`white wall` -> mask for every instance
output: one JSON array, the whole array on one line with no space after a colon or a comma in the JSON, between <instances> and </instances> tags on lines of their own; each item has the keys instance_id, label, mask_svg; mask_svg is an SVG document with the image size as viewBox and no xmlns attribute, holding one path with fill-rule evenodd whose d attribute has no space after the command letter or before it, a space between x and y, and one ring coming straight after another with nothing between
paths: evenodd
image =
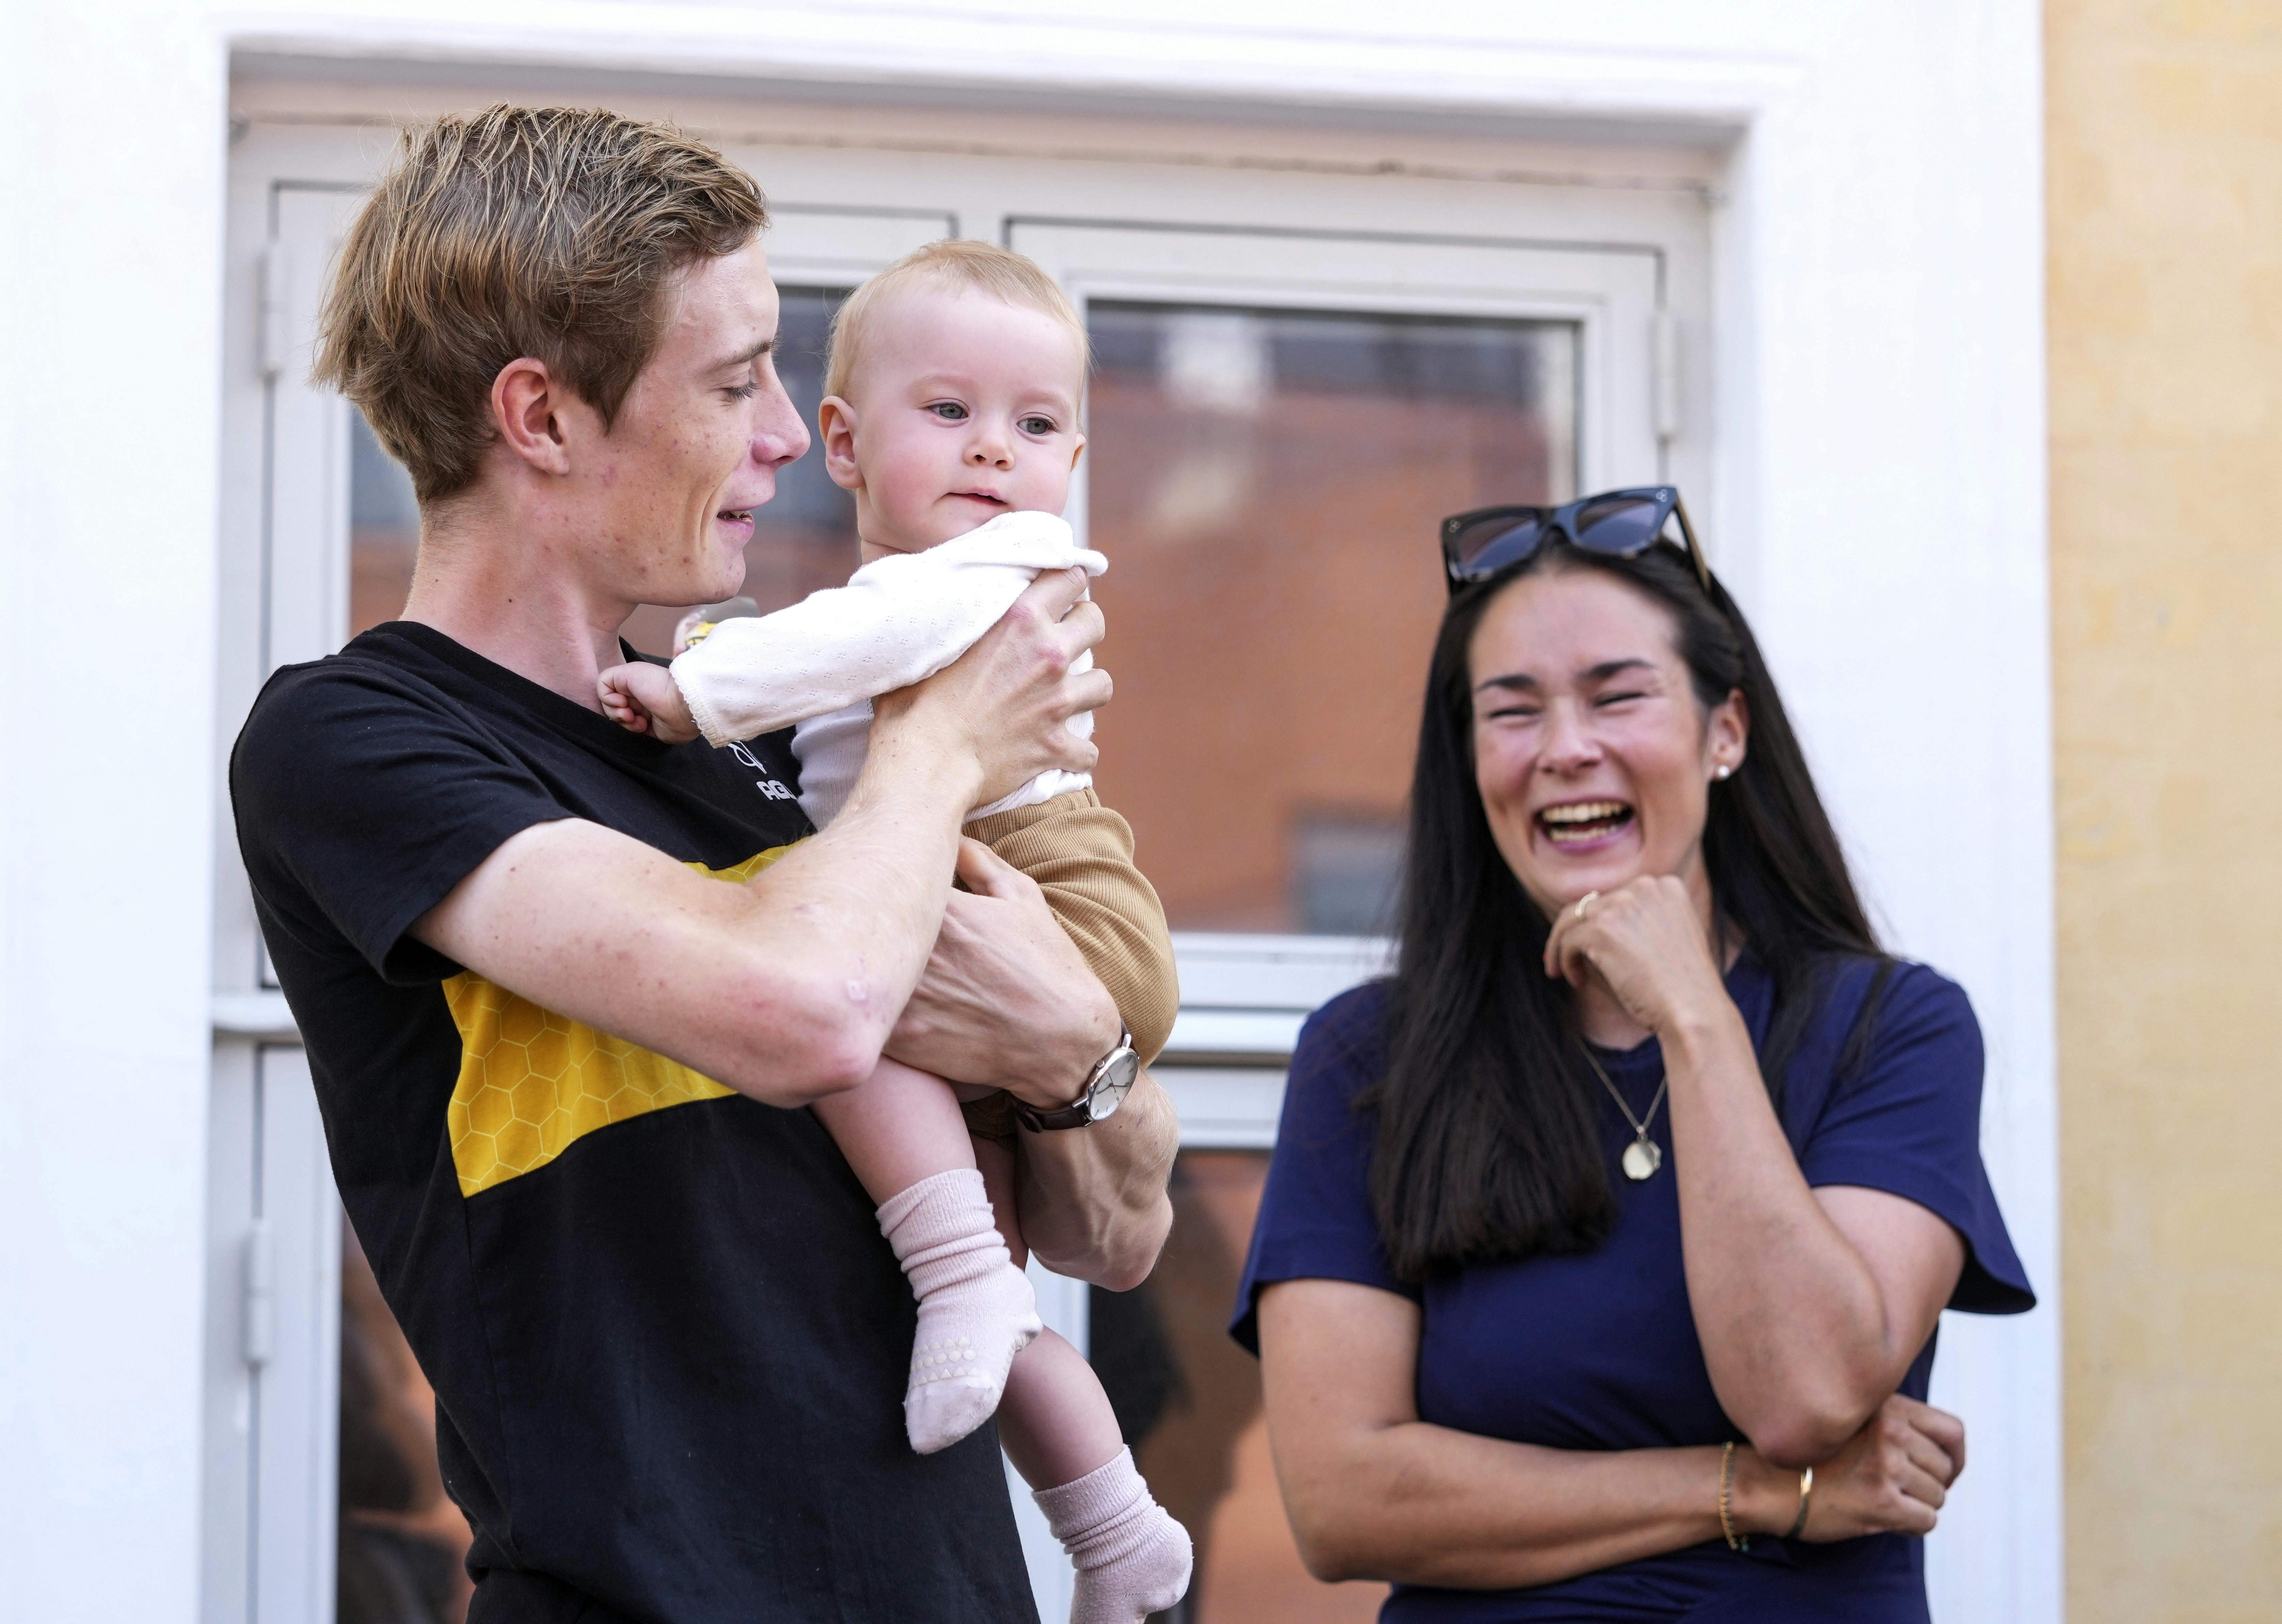
<instances>
[{"instance_id":1,"label":"white wall","mask_svg":"<svg viewBox=\"0 0 2282 1624\"><path fill-rule=\"evenodd\" d=\"M1848 838L1898 944L1965 980L1991 1037L1990 1158L2030 1270L2054 1303L2048 699L2045 591L2039 35L2032 3L1731 0L1731 4L1469 0L1401 12L1341 0L953 0L935 4L671 4L622 0L84 0L6 12L0 113L8 122L0 299L0 595L17 654L19 764L0 779L1 1026L10 1040L0 1094L0 1565L25 1615L187 1620L195 1589L198 1179L208 928L219 241L227 50L657 71L717 79L928 83L1135 106L1169 97L1222 112L1537 122L1537 128L1721 126L1742 133L1717 222L1718 334L1689 348L1717 389L1714 549L1754 611ZM1938 1613L1950 1618L2058 1618L2057 1320L2050 1311L2029 1321L1951 1327L1943 1390L1968 1391L1978 1449L1956 1512L1975 1533L1933 1544ZM126 644L136 661L86 657Z\"/></svg>"},{"instance_id":2,"label":"white wall","mask_svg":"<svg viewBox=\"0 0 2282 1624\"><path fill-rule=\"evenodd\" d=\"M183 7L0 6L0 621L7 629L9 762L0 769L0 1614L23 1619L189 1620L197 1594L205 1127L207 1064L216 393L225 51L211 24Z\"/></svg>"}]
</instances>

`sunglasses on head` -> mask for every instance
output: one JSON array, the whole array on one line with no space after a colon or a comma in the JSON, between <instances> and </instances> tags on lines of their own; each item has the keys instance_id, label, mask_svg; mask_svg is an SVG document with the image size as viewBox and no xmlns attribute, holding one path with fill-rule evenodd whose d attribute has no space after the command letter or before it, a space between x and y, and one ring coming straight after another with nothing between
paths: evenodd
<instances>
[{"instance_id":1,"label":"sunglasses on head","mask_svg":"<svg viewBox=\"0 0 2282 1624\"><path fill-rule=\"evenodd\" d=\"M1675 486L1625 488L1589 496L1558 507L1505 506L1481 508L1443 519L1440 537L1451 593L1490 577L1535 555L1547 543L1556 538L1583 550L1623 558L1636 557L1664 538L1666 522L1677 518L1681 546L1708 594L1712 578Z\"/></svg>"}]
</instances>

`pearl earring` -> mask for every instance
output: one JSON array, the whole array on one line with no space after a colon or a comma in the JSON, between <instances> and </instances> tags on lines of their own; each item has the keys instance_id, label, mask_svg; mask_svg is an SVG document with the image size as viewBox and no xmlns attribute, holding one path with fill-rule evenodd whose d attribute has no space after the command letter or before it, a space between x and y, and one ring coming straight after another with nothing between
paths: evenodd
<instances>
[{"instance_id":1,"label":"pearl earring","mask_svg":"<svg viewBox=\"0 0 2282 1624\"><path fill-rule=\"evenodd\" d=\"M1732 769L1728 764L1722 762L1715 767L1714 777L1720 781L1725 781L1731 776Z\"/></svg>"}]
</instances>

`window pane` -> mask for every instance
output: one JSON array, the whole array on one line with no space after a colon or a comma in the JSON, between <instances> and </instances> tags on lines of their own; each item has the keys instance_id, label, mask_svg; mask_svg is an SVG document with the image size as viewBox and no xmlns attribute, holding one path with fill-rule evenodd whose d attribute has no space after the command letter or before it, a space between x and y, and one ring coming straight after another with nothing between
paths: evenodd
<instances>
[{"instance_id":1,"label":"window pane","mask_svg":"<svg viewBox=\"0 0 2282 1624\"><path fill-rule=\"evenodd\" d=\"M438 1465L433 1395L382 1296L351 1226L343 1224L343 1247L337 1624L463 1624L473 1589L462 1565L471 1537L465 1519L445 1494Z\"/></svg>"},{"instance_id":2,"label":"window pane","mask_svg":"<svg viewBox=\"0 0 2282 1624\"><path fill-rule=\"evenodd\" d=\"M1145 1283L1129 1293L1090 1292L1091 1357L1150 1488L1197 1542L1197 1569L1189 1597L1162 1624L1363 1624L1375 1618L1387 1587L1376 1584L1325 1585L1308 1574L1296 1551L1277 1487L1268 1446L1258 1364L1229 1337L1225 1328L1260 1202L1269 1158L1261 1152L1189 1150L1178 1156L1171 1184L1175 1226L1156 1268Z\"/></svg>"},{"instance_id":3,"label":"window pane","mask_svg":"<svg viewBox=\"0 0 2282 1624\"><path fill-rule=\"evenodd\" d=\"M756 532L747 549L747 575L741 592L763 613L796 602L816 589L843 584L857 563L853 499L829 480L819 455L812 452L779 473L777 497L756 514ZM408 474L383 450L361 415L353 414L351 636L400 615L408 592L419 537L418 512ZM812 433L820 404L827 324L849 290L782 287L778 367L794 403ZM685 606L643 606L628 621L624 633L639 649L669 654Z\"/></svg>"},{"instance_id":4,"label":"window pane","mask_svg":"<svg viewBox=\"0 0 2282 1624\"><path fill-rule=\"evenodd\" d=\"M1365 933L1383 927L1397 865L1423 675L1444 598L1435 527L1442 515L1494 503L1562 501L1575 494L1579 328L1575 324L1095 301L1087 314L1098 362L1089 405L1090 539L1114 561L1101 595L1111 621L1102 661L1118 680L1118 698L1099 720L1101 793L1135 824L1140 854L1176 928Z\"/></svg>"},{"instance_id":5,"label":"window pane","mask_svg":"<svg viewBox=\"0 0 2282 1624\"><path fill-rule=\"evenodd\" d=\"M420 534L417 504L408 474L382 447L361 413L351 409L351 574L350 637L400 616L411 584Z\"/></svg>"}]
</instances>

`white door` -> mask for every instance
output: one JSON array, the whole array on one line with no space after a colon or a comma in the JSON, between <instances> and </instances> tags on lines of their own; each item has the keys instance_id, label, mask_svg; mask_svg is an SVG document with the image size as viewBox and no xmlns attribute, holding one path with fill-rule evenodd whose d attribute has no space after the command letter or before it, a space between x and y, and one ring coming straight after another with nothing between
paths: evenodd
<instances>
[{"instance_id":1,"label":"white door","mask_svg":"<svg viewBox=\"0 0 2282 1624\"><path fill-rule=\"evenodd\" d=\"M210 1620L331 1620L336 1579L342 1225L307 1067L260 946L232 843L218 926L219 997L209 1133L207 1473L204 1616ZM347 615L348 408L336 398L307 388L309 347L323 270L354 207L355 191L321 185L277 185L264 197L262 235L241 247L252 352L230 391L259 426L249 488L238 491L237 597L224 627L239 629L222 685L232 734L256 685L248 678L338 648Z\"/></svg>"},{"instance_id":2,"label":"white door","mask_svg":"<svg viewBox=\"0 0 2282 1624\"><path fill-rule=\"evenodd\" d=\"M1671 294L1702 319L1703 222L1675 196L1424 187L968 152L955 130L945 157L826 147L730 148L771 193L770 262L784 294L787 383L813 421L825 324L848 288L914 245L949 234L997 239L1043 261L1083 305L1098 359L1074 518L1114 561L1105 587L1120 700L1102 719L1104 793L1131 818L1176 929L1184 1007L1159 1074L1184 1117L1173 1241L1148 1287L1116 1296L1039 1272L1044 1316L1093 1357L1154 1486L1199 1539L1199 1585L1179 1619L1371 1617L1377 1587L1315 1585L1290 1546L1266 1453L1255 1367L1222 1334L1300 1021L1323 1000L1378 970L1423 664L1443 598L1432 523L1444 513L1494 501L1549 500L1709 465L1673 432ZM340 1229L291 1025L262 962L234 850L224 847L216 1075L209 1617L330 1620L334 1527L367 1516L332 1489L344 1290L358 1345L370 1303ZM400 606L417 530L407 483L345 404L307 387L307 350L324 268L383 149L366 135L291 122L255 128L232 161L233 375L227 382L223 738L276 663L316 657ZM746 592L765 609L845 576L853 532L850 504L811 458L786 471L749 552ZM1044 1618L1065 1615L1068 1570L1018 1484L1013 1497ZM629 629L638 646L663 649L675 614L643 609ZM1356 218L1455 226L1452 232L1351 230ZM394 1396L408 1411L418 1374L398 1365ZM300 1171L253 1176L288 1156Z\"/></svg>"}]
</instances>

